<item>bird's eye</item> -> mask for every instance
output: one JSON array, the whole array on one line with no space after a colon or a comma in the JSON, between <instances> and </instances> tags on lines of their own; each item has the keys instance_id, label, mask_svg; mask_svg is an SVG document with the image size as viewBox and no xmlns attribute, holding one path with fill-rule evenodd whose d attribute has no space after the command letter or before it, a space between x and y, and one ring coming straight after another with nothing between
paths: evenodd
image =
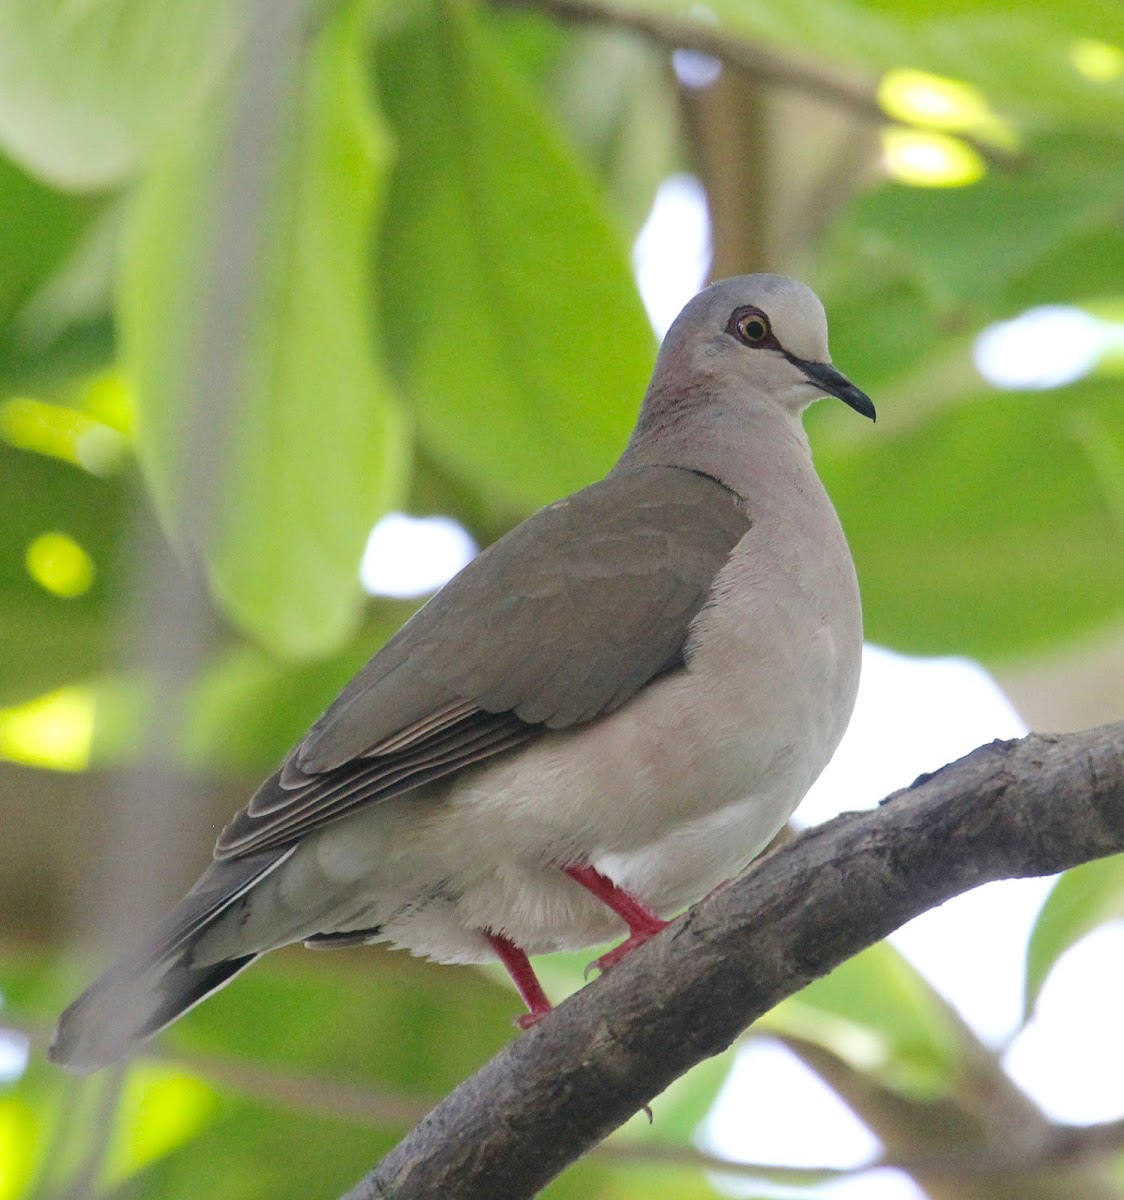
<instances>
[{"instance_id":1,"label":"bird's eye","mask_svg":"<svg viewBox=\"0 0 1124 1200\"><path fill-rule=\"evenodd\" d=\"M765 341L769 334L769 324L763 314L747 313L738 317L735 324L738 337L748 345L758 345Z\"/></svg>"}]
</instances>

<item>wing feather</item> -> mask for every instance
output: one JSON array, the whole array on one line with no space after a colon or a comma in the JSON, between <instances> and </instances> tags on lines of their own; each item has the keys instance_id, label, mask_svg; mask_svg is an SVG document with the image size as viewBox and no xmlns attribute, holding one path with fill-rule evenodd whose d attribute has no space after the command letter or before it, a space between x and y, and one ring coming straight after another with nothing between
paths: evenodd
<instances>
[{"instance_id":1,"label":"wing feather","mask_svg":"<svg viewBox=\"0 0 1124 1200\"><path fill-rule=\"evenodd\" d=\"M395 796L527 743L549 729L563 729L595 719L619 708L652 678L682 666L691 622L707 601L715 577L751 524L738 496L705 475L668 466L613 472L605 480L542 510L483 552L435 596L373 657L219 838L215 857L231 858L279 848L365 804Z\"/></svg>"}]
</instances>

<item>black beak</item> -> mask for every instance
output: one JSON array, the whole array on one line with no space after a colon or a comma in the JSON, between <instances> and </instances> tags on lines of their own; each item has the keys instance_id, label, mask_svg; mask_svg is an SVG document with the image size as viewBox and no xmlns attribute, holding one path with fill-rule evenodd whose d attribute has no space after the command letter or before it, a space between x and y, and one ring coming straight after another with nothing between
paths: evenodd
<instances>
[{"instance_id":1,"label":"black beak","mask_svg":"<svg viewBox=\"0 0 1124 1200\"><path fill-rule=\"evenodd\" d=\"M874 421L876 417L876 410L870 398L830 364L803 360L786 353L785 357L803 373L815 386L826 394L836 397L862 415Z\"/></svg>"}]
</instances>

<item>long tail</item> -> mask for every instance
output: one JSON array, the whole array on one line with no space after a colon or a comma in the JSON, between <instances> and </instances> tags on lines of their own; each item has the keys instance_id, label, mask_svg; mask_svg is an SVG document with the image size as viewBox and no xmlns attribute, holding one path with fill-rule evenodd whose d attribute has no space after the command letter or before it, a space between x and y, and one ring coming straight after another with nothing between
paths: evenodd
<instances>
[{"instance_id":1,"label":"long tail","mask_svg":"<svg viewBox=\"0 0 1124 1200\"><path fill-rule=\"evenodd\" d=\"M119 961L75 1000L60 1016L48 1054L52 1061L77 1074L87 1074L119 1060L219 988L258 957L258 950L216 961L198 961L194 951L199 940L237 901L289 856L290 850L213 863L174 911L155 930L142 946Z\"/></svg>"}]
</instances>

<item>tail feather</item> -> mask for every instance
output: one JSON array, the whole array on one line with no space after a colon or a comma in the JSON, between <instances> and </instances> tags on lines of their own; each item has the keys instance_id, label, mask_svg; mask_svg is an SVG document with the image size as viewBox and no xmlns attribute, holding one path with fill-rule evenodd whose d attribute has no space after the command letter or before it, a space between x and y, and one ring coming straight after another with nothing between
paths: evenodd
<instances>
[{"instance_id":1,"label":"tail feather","mask_svg":"<svg viewBox=\"0 0 1124 1200\"><path fill-rule=\"evenodd\" d=\"M53 1062L76 1074L88 1074L120 1060L224 984L256 958L255 954L194 968L185 963L186 954L181 952L171 962L153 963L143 967L124 960L84 992L60 1017L47 1055Z\"/></svg>"},{"instance_id":2,"label":"tail feather","mask_svg":"<svg viewBox=\"0 0 1124 1200\"><path fill-rule=\"evenodd\" d=\"M258 947L247 946L246 953L217 961L196 961L193 951L199 938L241 897L289 856L286 850L212 864L176 909L161 923L141 948L123 958L83 993L60 1016L48 1054L51 1060L72 1072L84 1075L126 1057L130 1052L229 981L259 955Z\"/></svg>"}]
</instances>

